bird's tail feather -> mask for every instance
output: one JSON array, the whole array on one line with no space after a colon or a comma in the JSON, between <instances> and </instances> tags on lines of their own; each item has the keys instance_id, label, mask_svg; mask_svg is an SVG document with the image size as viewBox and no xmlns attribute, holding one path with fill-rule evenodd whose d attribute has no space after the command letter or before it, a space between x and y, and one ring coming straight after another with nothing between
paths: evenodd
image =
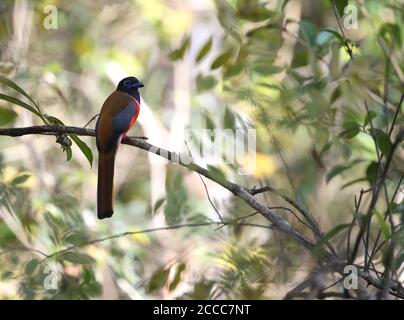
<instances>
[{"instance_id":1,"label":"bird's tail feather","mask_svg":"<svg viewBox=\"0 0 404 320\"><path fill-rule=\"evenodd\" d=\"M97 215L99 219L110 218L113 214L113 187L114 171L115 153L116 152L112 151L108 153L99 153L98 168L98 175L97 198Z\"/></svg>"}]
</instances>

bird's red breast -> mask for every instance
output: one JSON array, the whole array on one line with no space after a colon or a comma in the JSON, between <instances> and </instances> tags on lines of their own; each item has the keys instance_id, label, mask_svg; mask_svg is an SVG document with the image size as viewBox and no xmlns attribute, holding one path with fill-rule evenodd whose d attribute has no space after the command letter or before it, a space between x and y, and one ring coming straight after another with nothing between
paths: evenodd
<instances>
[{"instance_id":1,"label":"bird's red breast","mask_svg":"<svg viewBox=\"0 0 404 320\"><path fill-rule=\"evenodd\" d=\"M130 97L134 104L136 108L136 112L134 116L132 118L130 122L128 130L122 134L122 140L125 137L128 131L134 124L137 120L140 110L140 105L138 101L134 98L130 96Z\"/></svg>"}]
</instances>

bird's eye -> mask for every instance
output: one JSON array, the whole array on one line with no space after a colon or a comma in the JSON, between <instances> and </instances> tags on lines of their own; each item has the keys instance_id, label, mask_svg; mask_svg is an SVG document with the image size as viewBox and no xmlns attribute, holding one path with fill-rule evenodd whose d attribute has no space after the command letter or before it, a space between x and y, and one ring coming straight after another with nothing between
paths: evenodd
<instances>
[{"instance_id":1,"label":"bird's eye","mask_svg":"<svg viewBox=\"0 0 404 320\"><path fill-rule=\"evenodd\" d=\"M125 87L129 87L131 84L131 80L125 80L127 81L123 81L125 82L123 83Z\"/></svg>"}]
</instances>

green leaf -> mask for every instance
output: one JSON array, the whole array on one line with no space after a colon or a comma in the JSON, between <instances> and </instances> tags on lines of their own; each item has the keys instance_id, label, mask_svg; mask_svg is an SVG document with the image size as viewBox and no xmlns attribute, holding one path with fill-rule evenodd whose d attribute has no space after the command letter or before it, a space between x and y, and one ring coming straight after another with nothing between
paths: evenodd
<instances>
[{"instance_id":1,"label":"green leaf","mask_svg":"<svg viewBox=\"0 0 404 320\"><path fill-rule=\"evenodd\" d=\"M165 219L168 225L174 225L181 222L182 218L182 215L181 217L183 203L181 203L181 199L175 195L172 191L171 191L167 193L167 202L165 207L164 210Z\"/></svg>"},{"instance_id":2,"label":"green leaf","mask_svg":"<svg viewBox=\"0 0 404 320\"><path fill-rule=\"evenodd\" d=\"M30 260L25 267L25 274L30 275L32 275L38 266L39 264L39 260L35 258L31 260Z\"/></svg>"},{"instance_id":3,"label":"green leaf","mask_svg":"<svg viewBox=\"0 0 404 320\"><path fill-rule=\"evenodd\" d=\"M392 145L392 144L389 138L385 132L379 129L370 129L368 130L370 134L374 139L379 149L384 155L386 158L389 157L391 151Z\"/></svg>"},{"instance_id":4,"label":"green leaf","mask_svg":"<svg viewBox=\"0 0 404 320\"><path fill-rule=\"evenodd\" d=\"M315 25L311 22L307 20L301 20L300 23L300 29L309 47L312 47L315 43L317 33L317 29Z\"/></svg>"},{"instance_id":5,"label":"green leaf","mask_svg":"<svg viewBox=\"0 0 404 320\"><path fill-rule=\"evenodd\" d=\"M339 87L337 87L332 93L330 99L330 104L333 104L341 95L341 91Z\"/></svg>"},{"instance_id":6,"label":"green leaf","mask_svg":"<svg viewBox=\"0 0 404 320\"><path fill-rule=\"evenodd\" d=\"M349 169L355 165L356 164L362 161L363 160L355 160L350 163L346 164L342 164L334 166L327 174L326 177L326 181L327 183L336 176Z\"/></svg>"},{"instance_id":7,"label":"green leaf","mask_svg":"<svg viewBox=\"0 0 404 320\"><path fill-rule=\"evenodd\" d=\"M45 216L45 220L49 227L56 233L57 233L62 229L65 227L64 222L59 218L53 215L51 212L47 211L46 211L44 215Z\"/></svg>"},{"instance_id":8,"label":"green leaf","mask_svg":"<svg viewBox=\"0 0 404 320\"><path fill-rule=\"evenodd\" d=\"M35 292L29 284L25 281L23 282L21 282L20 285L19 291L20 295L22 295L24 300L33 300L35 297Z\"/></svg>"},{"instance_id":9,"label":"green leaf","mask_svg":"<svg viewBox=\"0 0 404 320\"><path fill-rule=\"evenodd\" d=\"M194 289L192 295L192 299L197 300L204 300L208 299L212 290L212 284L208 283L200 282L194 284Z\"/></svg>"},{"instance_id":10,"label":"green leaf","mask_svg":"<svg viewBox=\"0 0 404 320\"><path fill-rule=\"evenodd\" d=\"M0 107L0 126L3 126L8 125L13 123L17 117L17 113L14 111L10 109Z\"/></svg>"},{"instance_id":11,"label":"green leaf","mask_svg":"<svg viewBox=\"0 0 404 320\"><path fill-rule=\"evenodd\" d=\"M341 18L344 14L344 10L345 8L348 4L348 0L331 0L334 1L339 15Z\"/></svg>"},{"instance_id":12,"label":"green leaf","mask_svg":"<svg viewBox=\"0 0 404 320\"><path fill-rule=\"evenodd\" d=\"M176 273L173 280L170 284L169 287L169 291L171 291L175 289L178 285L181 280L181 275L184 270L185 270L186 266L184 263L181 263L178 267L176 271Z\"/></svg>"},{"instance_id":13,"label":"green leaf","mask_svg":"<svg viewBox=\"0 0 404 320\"><path fill-rule=\"evenodd\" d=\"M1 279L3 280L7 280L12 278L14 275L15 274L11 271L4 271L1 275Z\"/></svg>"},{"instance_id":14,"label":"green leaf","mask_svg":"<svg viewBox=\"0 0 404 320\"><path fill-rule=\"evenodd\" d=\"M375 183L377 172L377 162L374 161L370 163L366 170L366 177L370 185L372 185Z\"/></svg>"},{"instance_id":15,"label":"green leaf","mask_svg":"<svg viewBox=\"0 0 404 320\"><path fill-rule=\"evenodd\" d=\"M334 29L330 28L328 28L321 32L324 32L329 33L335 37L339 40L341 44L344 44L345 43L345 39L344 36Z\"/></svg>"},{"instance_id":16,"label":"green leaf","mask_svg":"<svg viewBox=\"0 0 404 320\"><path fill-rule=\"evenodd\" d=\"M211 36L206 43L203 46L200 50L196 58L196 62L198 63L207 55L210 50L212 46L213 40Z\"/></svg>"},{"instance_id":17,"label":"green leaf","mask_svg":"<svg viewBox=\"0 0 404 320\"><path fill-rule=\"evenodd\" d=\"M232 55L232 49L229 49L216 57L216 58L213 62L211 66L212 71L213 70L218 68L225 64L230 58Z\"/></svg>"},{"instance_id":18,"label":"green leaf","mask_svg":"<svg viewBox=\"0 0 404 320\"><path fill-rule=\"evenodd\" d=\"M224 128L227 129L234 129L235 127L235 117L233 113L230 109L230 108L226 106L224 116Z\"/></svg>"},{"instance_id":19,"label":"green leaf","mask_svg":"<svg viewBox=\"0 0 404 320\"><path fill-rule=\"evenodd\" d=\"M263 4L256 0L239 0L237 3L237 13L239 16L241 18L249 21L256 22L267 20L275 15L275 13L267 9Z\"/></svg>"},{"instance_id":20,"label":"green leaf","mask_svg":"<svg viewBox=\"0 0 404 320\"><path fill-rule=\"evenodd\" d=\"M155 206L154 204L153 212L155 212L162 206L166 199L165 198L165 197L162 198L156 201Z\"/></svg>"},{"instance_id":21,"label":"green leaf","mask_svg":"<svg viewBox=\"0 0 404 320\"><path fill-rule=\"evenodd\" d=\"M330 240L343 230L350 227L352 225L350 224L340 224L333 228L328 232L324 235L322 239L316 243L314 250L314 251L318 253L321 247Z\"/></svg>"},{"instance_id":22,"label":"green leaf","mask_svg":"<svg viewBox=\"0 0 404 320\"><path fill-rule=\"evenodd\" d=\"M339 138L340 137L344 139L351 139L355 137L360 131L359 127L352 127L354 128L347 129L343 131L339 134Z\"/></svg>"},{"instance_id":23,"label":"green leaf","mask_svg":"<svg viewBox=\"0 0 404 320\"><path fill-rule=\"evenodd\" d=\"M52 124L57 125L63 125L64 127L64 123L59 119L57 117L46 115L47 120Z\"/></svg>"},{"instance_id":24,"label":"green leaf","mask_svg":"<svg viewBox=\"0 0 404 320\"><path fill-rule=\"evenodd\" d=\"M14 104L22 107L33 113L38 116L42 119L43 117L41 113L39 112L34 108L28 104L14 97L2 94L0 94L0 100L4 100L10 102Z\"/></svg>"},{"instance_id":25,"label":"green leaf","mask_svg":"<svg viewBox=\"0 0 404 320\"><path fill-rule=\"evenodd\" d=\"M359 179L355 179L346 183L341 186L340 190L342 190L350 186L360 182L367 181L367 179L365 178L357 178Z\"/></svg>"},{"instance_id":26,"label":"green leaf","mask_svg":"<svg viewBox=\"0 0 404 320\"><path fill-rule=\"evenodd\" d=\"M262 27L257 28L250 31L246 34L249 39L249 43L250 43L249 47L244 46L251 55L256 55L254 48L258 46L262 48L263 52L269 52L265 56L266 59L273 61L275 60L275 56L274 52L279 49L282 45L283 39L280 32L278 27L274 27L266 25Z\"/></svg>"},{"instance_id":27,"label":"green leaf","mask_svg":"<svg viewBox=\"0 0 404 320\"><path fill-rule=\"evenodd\" d=\"M191 42L191 36L189 35L184 38L180 47L180 48L177 49L172 51L169 55L170 59L174 61L177 60L182 59L185 53L189 47Z\"/></svg>"},{"instance_id":28,"label":"green leaf","mask_svg":"<svg viewBox=\"0 0 404 320\"><path fill-rule=\"evenodd\" d=\"M245 64L248 57L250 53L249 43L245 43L239 46L237 57L236 60L237 65L238 64Z\"/></svg>"},{"instance_id":29,"label":"green leaf","mask_svg":"<svg viewBox=\"0 0 404 320\"><path fill-rule=\"evenodd\" d=\"M389 23L385 23L383 24L382 24L379 30L379 35L383 38L384 38L386 42L392 45L394 45L400 48L402 45L401 29L400 28L397 24Z\"/></svg>"},{"instance_id":30,"label":"green leaf","mask_svg":"<svg viewBox=\"0 0 404 320\"><path fill-rule=\"evenodd\" d=\"M376 216L380 229L385 240L389 239L390 237L390 227L382 215L378 210L374 209L373 212Z\"/></svg>"},{"instance_id":31,"label":"green leaf","mask_svg":"<svg viewBox=\"0 0 404 320\"><path fill-rule=\"evenodd\" d=\"M252 68L255 72L267 75L277 74L281 72L286 68L282 67L273 65L270 63L266 62L261 59L260 59L253 63Z\"/></svg>"},{"instance_id":32,"label":"green leaf","mask_svg":"<svg viewBox=\"0 0 404 320\"><path fill-rule=\"evenodd\" d=\"M8 86L24 96L28 99L38 108L38 107L37 103L33 100L31 96L28 94L20 87L14 82L11 80L1 75L0 76L0 83L2 83Z\"/></svg>"},{"instance_id":33,"label":"green leaf","mask_svg":"<svg viewBox=\"0 0 404 320\"><path fill-rule=\"evenodd\" d=\"M91 150L85 142L80 139L77 135L73 134L69 134L70 137L76 144L80 149L85 156L89 162L91 167L92 167L93 159L93 155Z\"/></svg>"},{"instance_id":34,"label":"green leaf","mask_svg":"<svg viewBox=\"0 0 404 320\"><path fill-rule=\"evenodd\" d=\"M72 154L71 147L66 147L67 148L64 148L65 153L66 151L66 161L70 161L72 157Z\"/></svg>"},{"instance_id":35,"label":"green leaf","mask_svg":"<svg viewBox=\"0 0 404 320\"><path fill-rule=\"evenodd\" d=\"M172 225L179 223L183 218L182 214L184 206L187 200L187 194L185 189L182 183L183 177L181 171L177 171L174 177L171 175L167 177L166 186L167 193L166 194L166 205L164 209L164 212L167 224Z\"/></svg>"},{"instance_id":36,"label":"green leaf","mask_svg":"<svg viewBox=\"0 0 404 320\"><path fill-rule=\"evenodd\" d=\"M219 169L214 166L210 165L207 165L208 170L212 175L212 176L220 182L224 182L226 181L226 177L224 173Z\"/></svg>"},{"instance_id":37,"label":"green leaf","mask_svg":"<svg viewBox=\"0 0 404 320\"><path fill-rule=\"evenodd\" d=\"M69 251L62 255L62 259L70 262L75 264L88 265L94 263L95 261L92 257L86 254L74 252Z\"/></svg>"},{"instance_id":38,"label":"green leaf","mask_svg":"<svg viewBox=\"0 0 404 320\"><path fill-rule=\"evenodd\" d=\"M320 152L319 156L320 156L321 159L325 153L332 147L333 143L332 139L331 141L327 142L323 147Z\"/></svg>"},{"instance_id":39,"label":"green leaf","mask_svg":"<svg viewBox=\"0 0 404 320\"><path fill-rule=\"evenodd\" d=\"M209 90L215 87L217 83L217 81L214 77L210 75L206 76L198 75L196 80L196 84L198 92L201 92Z\"/></svg>"},{"instance_id":40,"label":"green leaf","mask_svg":"<svg viewBox=\"0 0 404 320\"><path fill-rule=\"evenodd\" d=\"M76 232L68 232L64 237L63 239L65 243L66 243L79 246L80 245L84 244L86 241L86 239L84 235L80 233Z\"/></svg>"},{"instance_id":41,"label":"green leaf","mask_svg":"<svg viewBox=\"0 0 404 320\"><path fill-rule=\"evenodd\" d=\"M345 130L339 133L339 137L345 139L351 139L356 136L360 132L360 128L359 124L354 121L345 121L342 126Z\"/></svg>"},{"instance_id":42,"label":"green leaf","mask_svg":"<svg viewBox=\"0 0 404 320\"><path fill-rule=\"evenodd\" d=\"M377 113L374 111L369 111L371 112L367 113L364 119L364 126L367 126L373 119L377 117Z\"/></svg>"},{"instance_id":43,"label":"green leaf","mask_svg":"<svg viewBox=\"0 0 404 320\"><path fill-rule=\"evenodd\" d=\"M345 130L346 129L355 128L359 127L359 125L356 121L350 120L346 121L342 124L342 126Z\"/></svg>"},{"instance_id":44,"label":"green leaf","mask_svg":"<svg viewBox=\"0 0 404 320\"><path fill-rule=\"evenodd\" d=\"M150 293L160 289L166 284L169 275L170 269L163 269L153 274L153 275L150 279L148 285L148 292Z\"/></svg>"},{"instance_id":45,"label":"green leaf","mask_svg":"<svg viewBox=\"0 0 404 320\"><path fill-rule=\"evenodd\" d=\"M207 112L205 112L205 118L206 128L210 130L214 130L216 127L215 123Z\"/></svg>"},{"instance_id":46,"label":"green leaf","mask_svg":"<svg viewBox=\"0 0 404 320\"><path fill-rule=\"evenodd\" d=\"M18 185L23 183L32 175L28 174L23 174L21 175L20 175L14 178L11 182L12 185Z\"/></svg>"},{"instance_id":47,"label":"green leaf","mask_svg":"<svg viewBox=\"0 0 404 320\"><path fill-rule=\"evenodd\" d=\"M394 202L392 202L391 205L392 213L395 214L403 214L404 212L404 203L398 204Z\"/></svg>"},{"instance_id":48,"label":"green leaf","mask_svg":"<svg viewBox=\"0 0 404 320\"><path fill-rule=\"evenodd\" d=\"M240 63L236 63L236 64L228 66L225 70L223 74L224 79L225 78L230 78L239 75L243 71L244 67L244 65Z\"/></svg>"},{"instance_id":49,"label":"green leaf","mask_svg":"<svg viewBox=\"0 0 404 320\"><path fill-rule=\"evenodd\" d=\"M174 179L172 183L172 189L174 190L178 190L182 185L183 180L183 176L181 172L179 171L177 171L177 172Z\"/></svg>"}]
</instances>

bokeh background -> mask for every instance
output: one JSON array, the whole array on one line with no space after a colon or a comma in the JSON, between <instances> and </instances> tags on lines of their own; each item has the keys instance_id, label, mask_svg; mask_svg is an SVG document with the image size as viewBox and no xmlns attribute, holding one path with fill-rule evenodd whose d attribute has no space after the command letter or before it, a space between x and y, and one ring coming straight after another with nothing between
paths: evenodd
<instances>
[{"instance_id":1,"label":"bokeh background","mask_svg":"<svg viewBox=\"0 0 404 320\"><path fill-rule=\"evenodd\" d=\"M366 98L376 124L383 128L395 114L384 101L387 80L388 104L397 105L402 91L404 59L403 54L403 1L349 1L357 10L357 28L346 30L347 44L341 36L331 1L270 0L165 0L129 1L1 0L0 5L0 73L15 82L29 94L44 113L57 118L67 125L82 127L99 111L103 102L123 76L134 75L143 82L141 115L129 135L147 137L150 143L177 152L187 151L184 141L188 130L252 128L257 132L256 164L252 175L242 176L224 161L199 157L194 145L188 144L197 164L212 168L230 180L248 187L270 185L282 190L311 211L324 231L352 219L354 194L371 183L377 158L372 138L361 129L367 113L363 102ZM204 185L197 174L162 160L139 149L122 145L118 151L115 174L115 213L111 220L96 220L97 153L94 138L80 137L93 152L94 159L92 167L84 153L73 143L71 160L66 161L66 154L52 136L33 135L15 138L0 136L0 299L152 299L266 299L281 298L316 268L312 255L287 236L265 228L231 225L218 229L212 226L130 234L110 239L104 239L121 233L180 224L217 221L217 214L208 199ZM225 220L236 219L252 213L252 209L215 183L204 179L213 203ZM0 101L0 127L20 127L41 124L41 118L13 103ZM393 190L403 170L403 148L394 158L389 190ZM57 29L45 29L49 5L57 9ZM377 39L382 36L394 58L394 65L388 64ZM269 206L285 206L279 197L267 195L263 198ZM279 214L304 231L289 211L277 210ZM0 92L31 102L3 84ZM245 221L268 226L266 219L256 215ZM79 246L45 260L46 256L72 245ZM344 253L344 240L336 238L335 245ZM337 1L340 15L348 1ZM347 48L351 48L355 59L351 62ZM99 242L83 246L97 238ZM402 125L402 111L397 122Z\"/></svg>"}]
</instances>

